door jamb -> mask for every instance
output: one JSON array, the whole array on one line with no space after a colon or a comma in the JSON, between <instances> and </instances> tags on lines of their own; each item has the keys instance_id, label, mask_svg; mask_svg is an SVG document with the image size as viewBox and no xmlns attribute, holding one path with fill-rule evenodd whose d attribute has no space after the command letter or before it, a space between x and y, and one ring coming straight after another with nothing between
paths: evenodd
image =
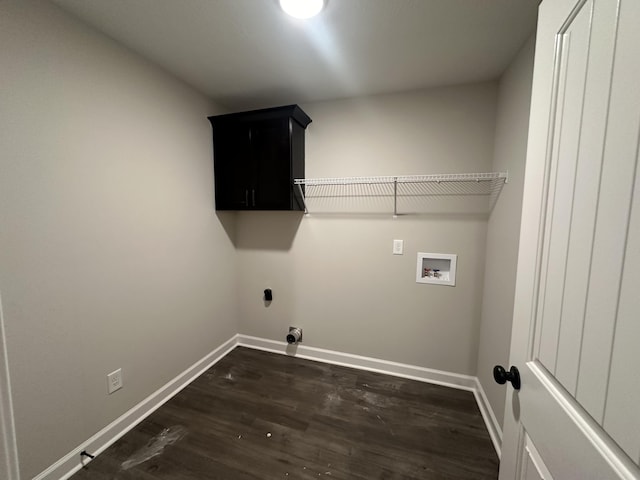
<instances>
[{"instance_id":1,"label":"door jamb","mask_svg":"<svg viewBox=\"0 0 640 480\"><path fill-rule=\"evenodd\" d=\"M9 480L19 480L20 476L19 472L18 453L13 408L11 387L8 358L2 303L2 298L0 293L0 459L4 460L0 465L0 475Z\"/></svg>"}]
</instances>

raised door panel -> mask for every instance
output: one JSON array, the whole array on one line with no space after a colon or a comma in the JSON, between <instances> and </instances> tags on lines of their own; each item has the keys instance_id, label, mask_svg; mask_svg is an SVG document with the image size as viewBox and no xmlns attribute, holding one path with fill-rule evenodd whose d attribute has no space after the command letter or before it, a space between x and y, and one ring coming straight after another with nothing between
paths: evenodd
<instances>
[{"instance_id":1,"label":"raised door panel","mask_svg":"<svg viewBox=\"0 0 640 480\"><path fill-rule=\"evenodd\" d=\"M609 131L605 152L613 168L620 168L625 176L623 182L614 186L624 196L615 198L620 202L616 206L618 222L620 215L628 215L627 225L619 252L623 259L620 275L617 279L616 320L613 330L613 346L608 372L604 420L604 428L616 440L635 463L640 466L640 375L637 370L640 360L640 296L638 292L640 280L640 90L637 85L640 80L640 2L636 0L621 1L619 12L620 20L616 50L616 58L612 81L613 85L609 115L611 127ZM607 265L606 276L611 275ZM611 121L616 121L614 129Z\"/></svg>"},{"instance_id":2,"label":"raised door panel","mask_svg":"<svg viewBox=\"0 0 640 480\"><path fill-rule=\"evenodd\" d=\"M618 311L615 328L605 407L604 428L620 445L636 464L640 465L640 375L637 371L639 361L640 329L640 296L638 292L640 280L640 170L637 166L640 158L636 158L635 188L629 226L626 239L625 256L617 307Z\"/></svg>"},{"instance_id":3,"label":"raised door panel","mask_svg":"<svg viewBox=\"0 0 640 480\"><path fill-rule=\"evenodd\" d=\"M251 156L250 141L250 130L248 125L233 123L223 123L214 125L213 130L214 145L215 195L217 210L241 210L251 208L251 190L255 183L255 170Z\"/></svg>"},{"instance_id":4,"label":"raised door panel","mask_svg":"<svg viewBox=\"0 0 640 480\"><path fill-rule=\"evenodd\" d=\"M602 425L620 284L618 279L623 265L625 240L635 165L635 156L609 154L610 137L617 134L619 124L632 122L633 115L606 115L610 108L612 72L617 30L617 8L601 8L603 4L594 0L588 0L579 3L559 38L556 63L556 113L549 150L551 161L547 217L538 314L537 359L554 378L586 409L596 422ZM613 118L614 128L608 127Z\"/></svg>"},{"instance_id":5,"label":"raised door panel","mask_svg":"<svg viewBox=\"0 0 640 480\"><path fill-rule=\"evenodd\" d=\"M255 189L251 193L252 207L261 210L288 210L292 208L292 181L289 118L279 118L266 120L253 123L251 127L251 154L254 160L256 171L256 178Z\"/></svg>"},{"instance_id":6,"label":"raised door panel","mask_svg":"<svg viewBox=\"0 0 640 480\"><path fill-rule=\"evenodd\" d=\"M291 157L292 179L305 179L305 127L301 126L297 121L291 121ZM293 193L292 208L295 210L305 210L306 208L303 196L305 193L305 185L293 187Z\"/></svg>"},{"instance_id":7,"label":"raised door panel","mask_svg":"<svg viewBox=\"0 0 640 480\"><path fill-rule=\"evenodd\" d=\"M557 341L566 311L563 307L563 298L565 293L566 263L571 236L571 217L581 209L574 209L574 191L576 184L575 174L578 162L582 129L581 119L584 107L585 80L589 55L589 40L592 26L591 21L592 2L587 2L576 14L563 33L561 47L559 51L557 82L557 106L555 127L551 152L553 160L551 167L549 194L550 211L547 217L547 231L541 293L540 316L544 319L539 327L538 359L549 371L555 373L557 364Z\"/></svg>"}]
</instances>

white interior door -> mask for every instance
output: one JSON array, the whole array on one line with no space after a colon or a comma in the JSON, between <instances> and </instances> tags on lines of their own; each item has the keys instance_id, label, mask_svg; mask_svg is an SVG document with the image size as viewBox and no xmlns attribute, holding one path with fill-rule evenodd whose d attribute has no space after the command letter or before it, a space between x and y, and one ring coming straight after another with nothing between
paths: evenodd
<instances>
[{"instance_id":1,"label":"white interior door","mask_svg":"<svg viewBox=\"0 0 640 480\"><path fill-rule=\"evenodd\" d=\"M640 130L640 0L544 0L540 7L516 292L511 357L511 363L520 369L522 387L518 392L508 387L500 479L640 479L640 261L640 170L638 166Z\"/></svg>"}]
</instances>

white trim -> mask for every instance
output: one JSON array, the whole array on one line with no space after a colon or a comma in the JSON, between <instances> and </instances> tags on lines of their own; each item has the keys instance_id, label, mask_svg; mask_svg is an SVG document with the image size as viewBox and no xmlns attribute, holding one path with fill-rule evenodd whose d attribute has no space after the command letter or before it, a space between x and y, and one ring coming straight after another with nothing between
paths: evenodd
<instances>
[{"instance_id":1,"label":"white trim","mask_svg":"<svg viewBox=\"0 0 640 480\"><path fill-rule=\"evenodd\" d=\"M94 435L34 478L34 480L66 480L82 468L80 452L86 450L94 455L100 454L139 423L178 393L196 378L235 348L238 342L238 335L234 336L183 372Z\"/></svg>"},{"instance_id":2,"label":"white trim","mask_svg":"<svg viewBox=\"0 0 640 480\"><path fill-rule=\"evenodd\" d=\"M1 473L6 476L7 480L20 480L17 443L13 410L12 396L5 331L1 294L0 296L0 446L4 451L0 454L0 458L4 458L4 465L0 465Z\"/></svg>"},{"instance_id":3,"label":"white trim","mask_svg":"<svg viewBox=\"0 0 640 480\"><path fill-rule=\"evenodd\" d=\"M616 474L616 478L628 480L638 480L637 471L637 466L618 444L605 433L603 429L590 415L583 413L581 405L547 374L537 361L531 361L526 364L538 380L553 399L588 442L589 442Z\"/></svg>"},{"instance_id":4,"label":"white trim","mask_svg":"<svg viewBox=\"0 0 640 480\"><path fill-rule=\"evenodd\" d=\"M502 430L484 390L477 376L475 379L475 384L474 395L480 411L483 418L495 450L499 459L501 458Z\"/></svg>"},{"instance_id":5,"label":"white trim","mask_svg":"<svg viewBox=\"0 0 640 480\"><path fill-rule=\"evenodd\" d=\"M291 355L300 358L385 374L470 391L475 391L475 377L389 361L302 345L291 346L284 342L265 339L239 334L238 339L238 345L274 353Z\"/></svg>"}]
</instances>

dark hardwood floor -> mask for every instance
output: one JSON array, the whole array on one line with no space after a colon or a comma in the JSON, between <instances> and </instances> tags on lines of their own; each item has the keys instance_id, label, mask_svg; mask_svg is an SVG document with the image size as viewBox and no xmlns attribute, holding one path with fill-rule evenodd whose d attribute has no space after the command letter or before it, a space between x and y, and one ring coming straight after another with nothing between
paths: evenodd
<instances>
[{"instance_id":1,"label":"dark hardwood floor","mask_svg":"<svg viewBox=\"0 0 640 480\"><path fill-rule=\"evenodd\" d=\"M238 347L75 475L71 480L158 479L316 479L320 478L345 479L497 479L498 460L472 393L405 379Z\"/></svg>"}]
</instances>

